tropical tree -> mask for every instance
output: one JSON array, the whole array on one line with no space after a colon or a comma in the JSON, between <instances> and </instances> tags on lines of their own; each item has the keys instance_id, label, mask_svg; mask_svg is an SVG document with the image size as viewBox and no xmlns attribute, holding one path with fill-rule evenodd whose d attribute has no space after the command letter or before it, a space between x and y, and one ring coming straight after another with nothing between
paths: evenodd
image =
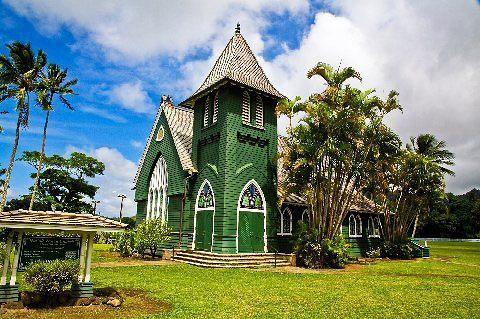
<instances>
[{"instance_id":1,"label":"tropical tree","mask_svg":"<svg viewBox=\"0 0 480 319\"><path fill-rule=\"evenodd\" d=\"M407 150L425 158L432 165L436 166L439 171L443 173L443 175L447 174L453 176L454 172L446 167L454 165L453 159L455 158L453 153L446 149L446 141L438 141L434 135L430 134L422 134L417 137L410 137L411 144L407 144ZM437 201L445 201L447 195L441 188L432 194L435 195L426 199L428 202L428 208L429 208L435 205ZM412 234L412 238L414 239L419 217L418 213L415 218L414 226Z\"/></svg>"},{"instance_id":2,"label":"tropical tree","mask_svg":"<svg viewBox=\"0 0 480 319\"><path fill-rule=\"evenodd\" d=\"M65 95L71 95L75 93L71 87L77 83L77 79L74 79L65 83L64 82L67 76L68 70L69 69L61 70L59 66L55 64L49 64L47 68L47 74L42 76L37 88L37 103L46 112L46 116L43 130L43 134L41 150L37 167L37 171L34 185L29 207L29 210L32 210L35 199L44 157L48 122L51 109L53 111L52 104L54 99L57 95L61 103L65 105L68 109L73 110L73 108L70 103L65 97Z\"/></svg>"},{"instance_id":3,"label":"tropical tree","mask_svg":"<svg viewBox=\"0 0 480 319\"><path fill-rule=\"evenodd\" d=\"M40 174L38 187L37 200L34 207L52 206L56 209L69 212L80 213L86 212L93 213L93 205L87 202L87 199L93 200L99 187L90 184L86 178L90 179L103 174L105 168L104 164L96 159L79 152L74 152L67 158L58 155L46 156L44 154L43 163L44 168ZM20 159L31 165L37 170L40 156L40 152L30 152L25 151ZM31 177L36 179L36 173L32 173ZM22 204L25 202L19 202L16 204ZM32 186L29 190L34 190Z\"/></svg>"},{"instance_id":4,"label":"tropical tree","mask_svg":"<svg viewBox=\"0 0 480 319\"><path fill-rule=\"evenodd\" d=\"M0 54L0 102L10 99L16 99L16 105L15 110L18 111L18 116L16 128L16 133L14 141L9 165L7 169L0 205L0 212L2 212L6 201L7 193L16 153L20 134L20 127L28 127L30 93L35 91L40 73L47 61L46 54L40 49L35 57L29 43L14 42L6 45L9 51L9 57Z\"/></svg>"},{"instance_id":5,"label":"tropical tree","mask_svg":"<svg viewBox=\"0 0 480 319\"><path fill-rule=\"evenodd\" d=\"M408 241L408 234L414 226L418 217L427 215L433 206L438 206L445 198L445 174L454 174L445 166L453 164L453 154L445 149L445 142L439 142L431 135L425 134L411 140L413 144L407 144L406 148L400 152L398 157L391 158L383 168L376 171L372 179L371 192L380 211L384 212L384 224L383 229L385 240L393 245L400 245Z\"/></svg>"},{"instance_id":6,"label":"tropical tree","mask_svg":"<svg viewBox=\"0 0 480 319\"><path fill-rule=\"evenodd\" d=\"M302 112L304 115L297 126L291 129L288 137L284 140L285 146L279 157L283 165L289 168L280 184L282 198L292 193L305 194L312 209L310 221L318 230L317 234L320 240L333 240L339 233L340 227L352 204L362 198L362 192L368 184L369 177L384 159L397 153L401 144L399 137L383 123L384 116L394 110L401 108L397 100L398 92L391 91L385 101L373 95L374 90L362 91L344 83L351 78L361 80L360 74L350 67L334 70L329 64L319 63L307 73L309 79L315 75L321 76L328 85L323 92L311 95L308 100L295 106L294 113ZM276 113L291 116L291 110L280 105Z\"/></svg>"}]
</instances>

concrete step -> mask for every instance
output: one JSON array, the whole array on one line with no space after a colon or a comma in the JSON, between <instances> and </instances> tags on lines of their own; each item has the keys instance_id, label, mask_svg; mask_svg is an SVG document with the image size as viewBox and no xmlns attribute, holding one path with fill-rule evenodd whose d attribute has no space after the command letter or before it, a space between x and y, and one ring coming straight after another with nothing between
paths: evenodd
<instances>
[{"instance_id":1,"label":"concrete step","mask_svg":"<svg viewBox=\"0 0 480 319\"><path fill-rule=\"evenodd\" d=\"M200 257L207 260L222 260L226 261L249 260L275 260L275 256L274 255L262 256L243 256L241 255L235 256L229 255L231 256L224 256L220 254L214 254L216 255L210 254L198 254L194 252L176 252L175 256L181 256ZM284 259L286 259L282 256L278 255L276 260Z\"/></svg>"},{"instance_id":2,"label":"concrete step","mask_svg":"<svg viewBox=\"0 0 480 319\"><path fill-rule=\"evenodd\" d=\"M180 259L173 259L176 261L192 265L194 266L210 268L255 268L270 267L274 267L274 264L270 263L266 263L244 264L239 265L235 264L213 264L201 262L197 262ZM284 262L280 263L277 263L276 267L285 267L290 266L290 263Z\"/></svg>"},{"instance_id":3,"label":"concrete step","mask_svg":"<svg viewBox=\"0 0 480 319\"><path fill-rule=\"evenodd\" d=\"M228 261L220 260L207 260L193 256L177 256L172 259L174 260L195 263L201 263L207 265L222 265L226 266L230 265L235 266L240 266L244 265L247 266L254 265L252 266L259 265L275 265L275 260L264 260L260 259L252 260L232 260ZM289 266L290 264L287 260L278 259L276 264L279 266Z\"/></svg>"},{"instance_id":4,"label":"concrete step","mask_svg":"<svg viewBox=\"0 0 480 319\"><path fill-rule=\"evenodd\" d=\"M275 253L241 254L220 254L201 251L183 250L181 251L175 251L175 255L171 257L173 260L197 266L216 268L244 268L267 267L274 267L275 265L278 267L291 266L291 262L286 258L290 255L283 254L279 254L275 257Z\"/></svg>"}]
</instances>

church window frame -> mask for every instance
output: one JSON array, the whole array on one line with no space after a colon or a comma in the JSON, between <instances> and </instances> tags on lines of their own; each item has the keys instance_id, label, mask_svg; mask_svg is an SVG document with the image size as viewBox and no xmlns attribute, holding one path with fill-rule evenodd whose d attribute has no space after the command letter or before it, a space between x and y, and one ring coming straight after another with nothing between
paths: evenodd
<instances>
[{"instance_id":1,"label":"church window frame","mask_svg":"<svg viewBox=\"0 0 480 319\"><path fill-rule=\"evenodd\" d=\"M212 241L211 252L213 249L215 230L215 195L212 187L210 182L206 178L201 185L198 191L195 203L194 226L192 244L192 249L195 250L196 246L197 219L197 212L200 211L213 210L212 223ZM205 190L207 185L211 193L212 201L212 205L206 205L206 207L200 207L200 197Z\"/></svg>"},{"instance_id":2,"label":"church window frame","mask_svg":"<svg viewBox=\"0 0 480 319\"><path fill-rule=\"evenodd\" d=\"M356 237L354 238L362 237L362 221L360 215L356 215L352 214L349 218L349 237Z\"/></svg>"},{"instance_id":3,"label":"church window frame","mask_svg":"<svg viewBox=\"0 0 480 319\"><path fill-rule=\"evenodd\" d=\"M168 187L168 174L167 165L165 160L163 156L159 156L155 164L154 168L150 177L148 193L147 206L146 219L154 219L159 218L163 221L168 220L168 197L167 193Z\"/></svg>"},{"instance_id":4,"label":"church window frame","mask_svg":"<svg viewBox=\"0 0 480 319\"><path fill-rule=\"evenodd\" d=\"M281 211L280 212L280 232L277 232L277 235L284 236L288 236L292 235L293 221L293 216L290 209L288 207ZM288 218L285 217L288 216Z\"/></svg>"},{"instance_id":5,"label":"church window frame","mask_svg":"<svg viewBox=\"0 0 480 319\"><path fill-rule=\"evenodd\" d=\"M208 127L210 123L210 118L209 114L210 108L210 96L207 96L206 100L205 101L203 115L203 127Z\"/></svg>"},{"instance_id":6,"label":"church window frame","mask_svg":"<svg viewBox=\"0 0 480 319\"><path fill-rule=\"evenodd\" d=\"M250 95L247 90L244 90L242 96L242 122L245 124L250 124L251 120L251 106Z\"/></svg>"},{"instance_id":7,"label":"church window frame","mask_svg":"<svg viewBox=\"0 0 480 319\"><path fill-rule=\"evenodd\" d=\"M218 90L215 94L214 98L213 109L212 120L212 124L214 124L216 123L218 119L219 103L219 93Z\"/></svg>"}]
</instances>

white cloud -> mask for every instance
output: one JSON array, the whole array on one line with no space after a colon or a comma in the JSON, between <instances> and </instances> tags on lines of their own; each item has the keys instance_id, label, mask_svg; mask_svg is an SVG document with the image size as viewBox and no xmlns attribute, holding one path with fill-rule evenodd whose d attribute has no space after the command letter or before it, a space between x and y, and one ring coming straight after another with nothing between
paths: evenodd
<instances>
[{"instance_id":1,"label":"white cloud","mask_svg":"<svg viewBox=\"0 0 480 319\"><path fill-rule=\"evenodd\" d=\"M104 175L99 175L92 180L93 185L99 186L95 199L101 201L97 206L97 211L103 215L114 217L119 217L120 201L119 194L124 194L128 197L124 201L123 212L123 216L132 216L136 214L136 203L134 202L133 179L136 172L136 164L125 158L116 148L101 147L96 149L86 150L82 150L72 146L68 146L66 153L69 154L74 151L79 151L95 158L105 164L105 168Z\"/></svg>"},{"instance_id":2,"label":"white cloud","mask_svg":"<svg viewBox=\"0 0 480 319\"><path fill-rule=\"evenodd\" d=\"M109 113L107 110L98 108L93 106L82 106L78 109L81 111L87 113L95 114L96 115L110 120L119 123L126 123L127 121L126 119L118 115Z\"/></svg>"},{"instance_id":3,"label":"white cloud","mask_svg":"<svg viewBox=\"0 0 480 319\"><path fill-rule=\"evenodd\" d=\"M148 58L160 55L169 55L181 58L198 48L209 49L209 42L226 33L231 34L234 25L238 20L254 28L262 25L261 13L276 13L281 14L285 12L297 13L304 12L309 6L306 0L287 1L277 0L251 0L245 1L223 0L195 1L154 1L142 0L104 1L86 0L82 1L26 0L5 0L17 13L35 22L37 29L46 34L55 34L62 26L66 26L80 38L95 43L101 47L108 58L126 63L145 62Z\"/></svg>"},{"instance_id":4,"label":"white cloud","mask_svg":"<svg viewBox=\"0 0 480 319\"><path fill-rule=\"evenodd\" d=\"M137 80L138 81L123 83L113 87L110 92L105 92L110 98L111 102L119 104L123 108L139 113L153 113L155 109L154 105L146 90L144 89L141 81Z\"/></svg>"},{"instance_id":5,"label":"white cloud","mask_svg":"<svg viewBox=\"0 0 480 319\"><path fill-rule=\"evenodd\" d=\"M479 95L480 79L476 74L480 67L478 56L480 49L480 12L478 3L474 1L398 1L394 2L374 1L344 1L330 2L337 15L321 12L316 14L315 21L303 38L298 49L289 50L264 65L266 72L281 91L291 97L299 94L304 98L323 87L323 83L320 78L306 79L306 71L320 61L327 62L336 68L342 60L342 66L352 66L362 74L364 81L360 86L364 88L376 88L379 95L384 96L391 88L399 91L404 113L396 113L387 120L406 142L410 136L428 132L447 142L448 146L456 155L456 178L447 178L447 190L457 192L463 192L475 186L480 187L480 173L478 169L480 125ZM280 127L284 130L286 123L282 118Z\"/></svg>"},{"instance_id":6,"label":"white cloud","mask_svg":"<svg viewBox=\"0 0 480 319\"><path fill-rule=\"evenodd\" d=\"M139 149L143 149L145 145L146 144L140 141L135 140L131 140L130 143L133 147Z\"/></svg>"}]
</instances>

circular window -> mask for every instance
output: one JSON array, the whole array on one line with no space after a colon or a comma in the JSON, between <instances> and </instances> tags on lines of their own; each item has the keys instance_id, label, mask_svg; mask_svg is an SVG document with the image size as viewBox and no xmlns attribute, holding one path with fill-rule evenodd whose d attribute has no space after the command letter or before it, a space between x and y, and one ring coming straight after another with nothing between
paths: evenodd
<instances>
[{"instance_id":1,"label":"circular window","mask_svg":"<svg viewBox=\"0 0 480 319\"><path fill-rule=\"evenodd\" d=\"M158 131L156 139L156 141L161 141L163 139L164 135L164 129L162 125Z\"/></svg>"}]
</instances>

